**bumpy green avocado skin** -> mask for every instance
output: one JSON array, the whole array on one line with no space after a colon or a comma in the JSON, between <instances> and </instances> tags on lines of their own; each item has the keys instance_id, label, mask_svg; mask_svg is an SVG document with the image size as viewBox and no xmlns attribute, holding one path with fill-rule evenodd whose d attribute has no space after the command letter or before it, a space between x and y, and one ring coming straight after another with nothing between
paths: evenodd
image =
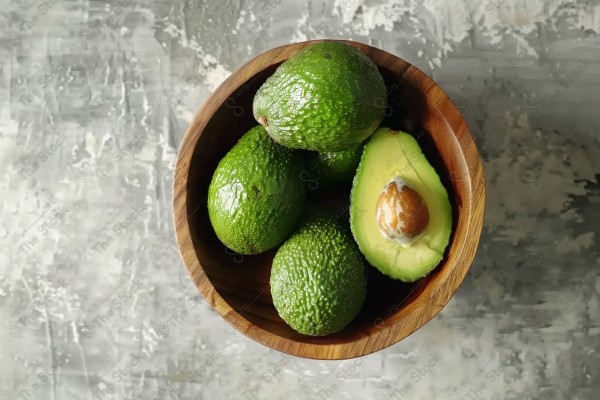
<instances>
[{"instance_id":1,"label":"bumpy green avocado skin","mask_svg":"<svg viewBox=\"0 0 600 400\"><path fill-rule=\"evenodd\" d=\"M217 236L224 245L240 254L257 254L273 248L284 241L298 225L303 211L305 200L305 184L299 177L304 168L303 156L299 152L283 147L271 140L262 126L257 126L246 133L220 162L213 175L208 192L208 209L210 221Z\"/></svg>"},{"instance_id":2,"label":"bumpy green avocado skin","mask_svg":"<svg viewBox=\"0 0 600 400\"><path fill-rule=\"evenodd\" d=\"M326 152L322 153L314 152L307 152L306 159L307 168L309 169L311 178L318 183L318 188L322 188L347 182L351 182L355 174L362 155L363 144L353 147L349 149L337 152Z\"/></svg>"},{"instance_id":3,"label":"bumpy green avocado skin","mask_svg":"<svg viewBox=\"0 0 600 400\"><path fill-rule=\"evenodd\" d=\"M359 50L353 47L335 42L321 42L302 49L278 67L274 74L260 87L254 99L253 106L254 118L264 126L271 137L278 142L288 147L324 152L339 151L358 145L372 134L382 121L387 104L386 90L384 81L375 64Z\"/></svg>"},{"instance_id":4,"label":"bumpy green avocado skin","mask_svg":"<svg viewBox=\"0 0 600 400\"><path fill-rule=\"evenodd\" d=\"M362 256L347 227L334 216L325 214L318 214L312 216L297 232L280 247L273 261L270 282L273 302L280 316L294 329L303 334L314 336L320 336L338 332L350 323L361 309L366 294L366 281Z\"/></svg>"}]
</instances>

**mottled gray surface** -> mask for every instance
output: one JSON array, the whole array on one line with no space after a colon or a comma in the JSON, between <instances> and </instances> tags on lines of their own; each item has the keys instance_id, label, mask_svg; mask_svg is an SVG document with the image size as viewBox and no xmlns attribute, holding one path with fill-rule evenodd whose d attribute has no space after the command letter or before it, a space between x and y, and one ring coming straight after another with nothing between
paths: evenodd
<instances>
[{"instance_id":1,"label":"mottled gray surface","mask_svg":"<svg viewBox=\"0 0 600 400\"><path fill-rule=\"evenodd\" d=\"M422 1L339 0L335 3L281 1L125 1L1 0L0 46L0 399L352 399L597 399L600 388L600 287L598 226L600 222L600 10L599 1L523 0ZM198 106L229 74L256 54L278 45L321 37L354 39L383 48L422 68L450 95L465 116L482 153L488 188L485 224L477 257L462 287L441 314L405 341L370 356L343 362L324 362L295 358L272 351L236 333L203 301L188 277L174 245L170 198L175 152Z\"/></svg>"}]
</instances>

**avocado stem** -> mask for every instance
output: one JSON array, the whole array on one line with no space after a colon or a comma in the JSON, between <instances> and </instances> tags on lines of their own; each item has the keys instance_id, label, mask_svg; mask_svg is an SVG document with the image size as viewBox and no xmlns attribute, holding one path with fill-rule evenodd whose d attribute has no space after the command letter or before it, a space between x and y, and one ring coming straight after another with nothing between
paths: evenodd
<instances>
[{"instance_id":1,"label":"avocado stem","mask_svg":"<svg viewBox=\"0 0 600 400\"><path fill-rule=\"evenodd\" d=\"M264 127L267 128L269 126L267 118L263 115L262 115L258 118L258 122Z\"/></svg>"}]
</instances>

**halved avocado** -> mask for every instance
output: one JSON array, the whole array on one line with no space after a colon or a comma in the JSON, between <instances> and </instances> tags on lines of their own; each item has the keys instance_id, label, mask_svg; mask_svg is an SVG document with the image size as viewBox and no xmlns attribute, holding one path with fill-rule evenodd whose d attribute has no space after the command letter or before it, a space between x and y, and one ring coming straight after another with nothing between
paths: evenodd
<instances>
[{"instance_id":1,"label":"halved avocado","mask_svg":"<svg viewBox=\"0 0 600 400\"><path fill-rule=\"evenodd\" d=\"M438 175L423 154L417 142L411 135L386 128L379 128L366 144L353 183L351 195L350 221L353 235L361 251L369 262L383 273L393 278L408 282L414 281L425 276L438 265L449 242L452 226L452 212L447 192ZM407 236L389 231L389 226L397 227L402 234L402 227L411 234ZM414 229L406 229L410 223Z\"/></svg>"}]
</instances>

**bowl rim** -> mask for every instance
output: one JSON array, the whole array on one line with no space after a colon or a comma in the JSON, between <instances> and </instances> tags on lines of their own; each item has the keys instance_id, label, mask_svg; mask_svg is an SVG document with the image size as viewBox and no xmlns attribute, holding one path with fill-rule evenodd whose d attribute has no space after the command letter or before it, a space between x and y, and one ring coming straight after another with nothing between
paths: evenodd
<instances>
[{"instance_id":1,"label":"bowl rim","mask_svg":"<svg viewBox=\"0 0 600 400\"><path fill-rule=\"evenodd\" d=\"M393 345L418 330L442 310L459 288L471 265L478 247L482 229L485 204L485 178L480 155L465 120L449 97L429 76L413 65L399 57L384 50L355 41L332 39L319 39L280 46L261 53L246 63L228 77L203 103L188 128L179 148L176 163L173 190L173 213L176 241L184 264L194 284L214 310L233 327L253 340L273 349L292 355L306 358L340 360L367 355ZM408 65L403 77L415 75L414 80L418 81L417 88L421 93L436 87L439 91L436 101L427 100L430 106L439 110L438 104L443 101L445 108L443 114L453 133L462 132L461 138L456 137L468 175L469 194L468 201L462 204L467 219L465 233L459 249L453 248L457 261L451 270L446 272L442 283L451 285L450 289L434 291L406 316L395 321L391 325L351 342L341 343L308 343L276 335L252 323L230 306L212 285L199 260L192 242L187 212L187 194L188 176L194 151L198 141L212 116L234 92L257 73L278 62L274 60L285 50L293 53L303 47L322 41L335 41L356 47L363 51L375 50L395 59L399 59ZM458 262L462 267L456 268Z\"/></svg>"}]
</instances>

